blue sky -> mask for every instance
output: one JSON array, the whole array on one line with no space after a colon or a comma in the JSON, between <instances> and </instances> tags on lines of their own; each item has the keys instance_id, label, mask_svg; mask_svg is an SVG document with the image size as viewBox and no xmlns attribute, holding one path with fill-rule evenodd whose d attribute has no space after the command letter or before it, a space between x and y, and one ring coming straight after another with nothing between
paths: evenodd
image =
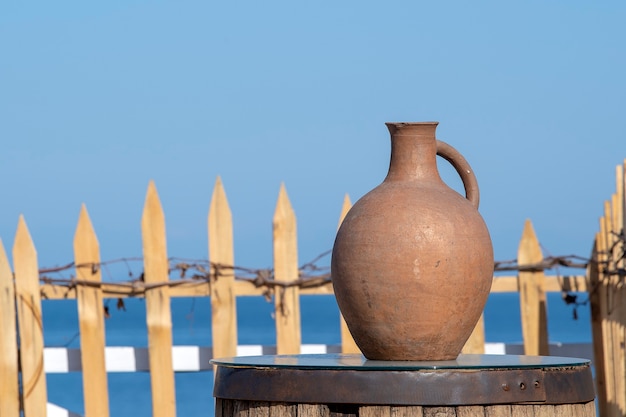
<instances>
[{"instance_id":1,"label":"blue sky","mask_svg":"<svg viewBox=\"0 0 626 417\"><path fill-rule=\"evenodd\" d=\"M626 50L626 2L536 1L518 2L408 2L145 2L141 1L81 2L5 2L0 8L0 141L0 237L10 253L19 214L24 215L38 250L40 266L62 265L72 260L72 240L81 203L86 203L100 242L103 259L141 256L140 219L148 181L154 178L165 211L170 256L207 258L206 218L213 186L219 174L225 186L235 222L235 264L252 268L272 266L272 217L281 181L285 184L298 220L300 261L305 262L331 248L344 193L354 201L383 180L390 156L386 121L439 121L438 137L456 147L471 162L481 187L481 211L491 232L497 260L514 259L525 219L530 218L542 244L550 254L588 256L604 202L615 190L615 167L626 158ZM458 189L455 173L443 162L441 175Z\"/></svg>"}]
</instances>

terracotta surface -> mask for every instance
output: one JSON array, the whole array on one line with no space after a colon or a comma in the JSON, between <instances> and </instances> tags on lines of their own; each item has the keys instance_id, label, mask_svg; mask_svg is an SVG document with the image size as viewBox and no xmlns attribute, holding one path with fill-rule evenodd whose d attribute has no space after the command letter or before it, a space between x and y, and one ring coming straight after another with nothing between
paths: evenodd
<instances>
[{"instance_id":1,"label":"terracotta surface","mask_svg":"<svg viewBox=\"0 0 626 417\"><path fill-rule=\"evenodd\" d=\"M334 246L331 264L332 279L339 307L357 344L367 359L381 360L449 360L457 357L483 311L491 286L494 263L492 245L487 228L478 211L479 194L475 176L465 160L453 147L435 139L436 122L421 123L387 123L391 136L391 160L388 174L383 183L357 201L344 220L338 232ZM437 153L453 164L463 180L467 199L448 187L440 178L436 164Z\"/></svg>"}]
</instances>

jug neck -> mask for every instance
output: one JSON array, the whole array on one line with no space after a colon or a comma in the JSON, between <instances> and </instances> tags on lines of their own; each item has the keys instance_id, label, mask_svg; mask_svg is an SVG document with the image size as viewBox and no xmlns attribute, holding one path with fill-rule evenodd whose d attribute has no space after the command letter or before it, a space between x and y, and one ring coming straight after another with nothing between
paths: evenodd
<instances>
[{"instance_id":1,"label":"jug neck","mask_svg":"<svg viewBox=\"0 0 626 417\"><path fill-rule=\"evenodd\" d=\"M428 180L441 181L436 164L437 146L435 132L438 122L422 122L420 123L386 123L391 136L391 159L388 173L385 181L403 181Z\"/></svg>"}]
</instances>

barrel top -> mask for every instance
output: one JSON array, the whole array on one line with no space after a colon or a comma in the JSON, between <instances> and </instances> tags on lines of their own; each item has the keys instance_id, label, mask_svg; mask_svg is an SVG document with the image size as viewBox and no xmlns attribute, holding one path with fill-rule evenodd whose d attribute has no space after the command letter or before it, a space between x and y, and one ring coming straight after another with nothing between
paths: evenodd
<instances>
[{"instance_id":1,"label":"barrel top","mask_svg":"<svg viewBox=\"0 0 626 417\"><path fill-rule=\"evenodd\" d=\"M366 371L381 370L429 370L446 369L450 370L477 369L527 369L564 368L582 366L587 366L591 363L589 359L549 356L501 355L462 354L455 360L445 361L383 361L369 360L359 354L301 354L299 355L271 355L234 357L214 359L210 362L215 365L226 367L252 367L275 368L333 370L362 370Z\"/></svg>"},{"instance_id":2,"label":"barrel top","mask_svg":"<svg viewBox=\"0 0 626 417\"><path fill-rule=\"evenodd\" d=\"M214 397L224 399L295 403L407 405L469 405L534 403L543 404L571 404L588 402L594 400L594 389L589 360L576 358L510 355L461 355L453 361L414 362L386 361L370 361L358 354L304 354L300 355L272 355L215 359L211 361L216 367Z\"/></svg>"}]
</instances>

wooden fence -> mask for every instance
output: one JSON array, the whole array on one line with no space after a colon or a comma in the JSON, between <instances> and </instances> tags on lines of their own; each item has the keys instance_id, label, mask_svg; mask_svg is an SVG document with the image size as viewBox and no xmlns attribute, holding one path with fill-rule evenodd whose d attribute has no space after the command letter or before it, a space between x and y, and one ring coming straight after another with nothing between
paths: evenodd
<instances>
[{"instance_id":1,"label":"wooden fence","mask_svg":"<svg viewBox=\"0 0 626 417\"><path fill-rule=\"evenodd\" d=\"M262 296L272 292L275 304L276 350L278 354L300 354L301 338L299 297L304 294L333 294L332 284L326 279L309 286L302 278L297 255L297 223L285 187L281 184L273 220L273 280L258 282L235 279L234 254L232 216L221 180L217 178L208 215L209 259L212 268L207 280L170 279L164 215L154 182L149 183L142 218L144 280L125 283L102 282L98 241L85 206L81 208L74 239L75 277L69 285L40 281L36 250L23 216L19 219L13 247L13 271L0 241L0 413L2 417L18 417L22 407L25 417L46 416L46 389L41 298L52 299L76 298L79 321L85 416L90 417L108 417L109 413L105 359L105 326L103 298L145 297L153 413L155 417L175 416L175 391L172 358L172 326L170 308L170 297L209 297L212 309L213 357L235 356L237 352L236 297ZM545 275L543 269L537 266L544 258L531 222L526 222L519 245L518 262L521 271L516 275L494 277L492 292L520 292L520 306L525 354L548 354L546 291L585 291L591 287L596 367L602 409L615 410L615 415L624 415L624 321L618 298L626 296L621 285L621 277L605 267L610 253L614 260L619 250L613 237L623 224L623 167L618 176L618 194L601 223L600 232L596 238L596 262L592 262L587 275L558 277ZM484 325L482 317L464 349L464 353L483 353L485 344ZM341 318L342 351L348 353L359 352ZM339 218L339 224L352 204L346 196ZM611 368L618 355L621 368L615 370ZM624 266L622 258L617 265Z\"/></svg>"},{"instance_id":2,"label":"wooden fence","mask_svg":"<svg viewBox=\"0 0 626 417\"><path fill-rule=\"evenodd\" d=\"M624 283L626 276L626 235L624 227L626 223L626 201L625 197L626 179L626 159L623 165L616 167L616 191L604 205L603 215L599 222L599 232L596 234L588 271L595 364L597 394L600 415L610 417L626 415L626 362L625 358L626 294Z\"/></svg>"}]
</instances>

